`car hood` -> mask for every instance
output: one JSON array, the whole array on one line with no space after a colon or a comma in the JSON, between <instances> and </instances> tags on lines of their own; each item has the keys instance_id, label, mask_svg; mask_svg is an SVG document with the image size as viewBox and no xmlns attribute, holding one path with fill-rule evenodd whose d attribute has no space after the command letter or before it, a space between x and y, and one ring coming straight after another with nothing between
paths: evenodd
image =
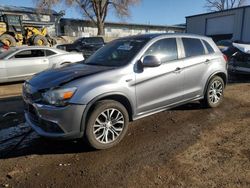
<instances>
[{"instance_id":1,"label":"car hood","mask_svg":"<svg viewBox=\"0 0 250 188\"><path fill-rule=\"evenodd\" d=\"M50 69L37 74L29 80L27 82L32 86L36 88L36 90L40 90L47 89L55 87L60 86L76 79L92 75L98 73L114 69L114 67L100 66L87 65L83 63L78 63L76 64L70 65L62 68L56 69Z\"/></svg>"},{"instance_id":2,"label":"car hood","mask_svg":"<svg viewBox=\"0 0 250 188\"><path fill-rule=\"evenodd\" d=\"M235 47L244 53L250 54L250 44L243 44L237 43L233 43L234 48Z\"/></svg>"}]
</instances>

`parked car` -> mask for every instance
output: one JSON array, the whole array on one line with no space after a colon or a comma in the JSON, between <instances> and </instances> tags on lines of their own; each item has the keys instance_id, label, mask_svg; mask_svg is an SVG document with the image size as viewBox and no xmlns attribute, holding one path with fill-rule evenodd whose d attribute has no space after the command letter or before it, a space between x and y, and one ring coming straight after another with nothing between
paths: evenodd
<instances>
[{"instance_id":1,"label":"parked car","mask_svg":"<svg viewBox=\"0 0 250 188\"><path fill-rule=\"evenodd\" d=\"M135 120L193 101L200 101L208 107L217 107L223 102L223 94L227 79L227 62L222 54L211 38L186 34L147 34L118 39L109 43L96 52L81 64L72 65L58 69L45 71L38 74L24 84L23 91L23 98L25 102L25 117L28 124L41 136L55 138L72 139L84 137L93 148L100 149L110 148L120 142L126 133L129 121Z\"/></svg>"},{"instance_id":2,"label":"parked car","mask_svg":"<svg viewBox=\"0 0 250 188\"><path fill-rule=\"evenodd\" d=\"M83 52L85 58L89 57L91 55L97 50L105 45L104 41L102 37L83 37L78 39L71 44L67 44L57 45L56 47L59 49L65 50L70 52L74 51L75 52Z\"/></svg>"},{"instance_id":3,"label":"parked car","mask_svg":"<svg viewBox=\"0 0 250 188\"><path fill-rule=\"evenodd\" d=\"M227 50L232 44L233 43L232 40L221 40L217 42L216 43L216 44L221 51L223 52Z\"/></svg>"},{"instance_id":4,"label":"parked car","mask_svg":"<svg viewBox=\"0 0 250 188\"><path fill-rule=\"evenodd\" d=\"M84 60L83 54L79 53L71 53L60 50L55 48L43 47L29 47L25 47L13 48L5 52L0 54L0 83L24 80L28 78L37 73L49 68L58 68L66 65L67 64L73 63Z\"/></svg>"},{"instance_id":5,"label":"parked car","mask_svg":"<svg viewBox=\"0 0 250 188\"><path fill-rule=\"evenodd\" d=\"M2 42L0 40L0 53L7 51L9 48L9 46L8 46Z\"/></svg>"},{"instance_id":6,"label":"parked car","mask_svg":"<svg viewBox=\"0 0 250 188\"><path fill-rule=\"evenodd\" d=\"M233 43L231 47L229 47L226 51L222 52L227 56L229 60L228 67L229 72L233 74L249 74L250 76L250 44L247 44Z\"/></svg>"}]
</instances>

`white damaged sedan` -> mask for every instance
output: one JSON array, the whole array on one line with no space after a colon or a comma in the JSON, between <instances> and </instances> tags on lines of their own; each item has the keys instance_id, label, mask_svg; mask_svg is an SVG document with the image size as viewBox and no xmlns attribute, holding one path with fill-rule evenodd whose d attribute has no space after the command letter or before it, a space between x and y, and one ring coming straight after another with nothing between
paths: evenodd
<instances>
[{"instance_id":1,"label":"white damaged sedan","mask_svg":"<svg viewBox=\"0 0 250 188\"><path fill-rule=\"evenodd\" d=\"M68 52L54 48L42 47L27 46L25 47L19 47L13 48L5 52L0 54L0 83L25 80L33 75L46 69L55 68L59 68L66 65L73 63L79 62L84 60L83 53L78 53Z\"/></svg>"}]
</instances>

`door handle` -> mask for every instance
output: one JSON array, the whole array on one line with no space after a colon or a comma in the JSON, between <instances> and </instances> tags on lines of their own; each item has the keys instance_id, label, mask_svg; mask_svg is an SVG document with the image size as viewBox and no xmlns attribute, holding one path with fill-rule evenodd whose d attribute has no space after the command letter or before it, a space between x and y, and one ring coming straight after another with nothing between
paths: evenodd
<instances>
[{"instance_id":1,"label":"door handle","mask_svg":"<svg viewBox=\"0 0 250 188\"><path fill-rule=\"evenodd\" d=\"M207 59L206 60L204 63L207 64L211 62L209 61L211 60Z\"/></svg>"},{"instance_id":2,"label":"door handle","mask_svg":"<svg viewBox=\"0 0 250 188\"><path fill-rule=\"evenodd\" d=\"M181 68L179 67L178 67L172 72L176 73L180 73L181 72Z\"/></svg>"}]
</instances>

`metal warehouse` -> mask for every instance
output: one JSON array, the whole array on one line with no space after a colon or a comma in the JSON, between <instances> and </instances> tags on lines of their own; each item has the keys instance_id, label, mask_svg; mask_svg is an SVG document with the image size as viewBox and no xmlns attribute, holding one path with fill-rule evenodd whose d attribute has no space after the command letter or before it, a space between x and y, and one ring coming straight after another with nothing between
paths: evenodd
<instances>
[{"instance_id":1,"label":"metal warehouse","mask_svg":"<svg viewBox=\"0 0 250 188\"><path fill-rule=\"evenodd\" d=\"M250 42L250 6L246 6L227 10L209 13L190 16L186 17L186 30L188 33L192 33L196 34L205 35L212 37L215 41L228 39L235 40L239 40L245 42Z\"/></svg>"},{"instance_id":2,"label":"metal warehouse","mask_svg":"<svg viewBox=\"0 0 250 188\"><path fill-rule=\"evenodd\" d=\"M105 25L105 36L109 38L114 38L132 35L147 33L170 33L181 32L185 32L185 25L166 26L162 25L137 24L125 23L106 22ZM97 28L91 21L85 20L74 19L62 18L60 22L61 35L71 36L74 37L91 36L95 36L97 33Z\"/></svg>"}]
</instances>

